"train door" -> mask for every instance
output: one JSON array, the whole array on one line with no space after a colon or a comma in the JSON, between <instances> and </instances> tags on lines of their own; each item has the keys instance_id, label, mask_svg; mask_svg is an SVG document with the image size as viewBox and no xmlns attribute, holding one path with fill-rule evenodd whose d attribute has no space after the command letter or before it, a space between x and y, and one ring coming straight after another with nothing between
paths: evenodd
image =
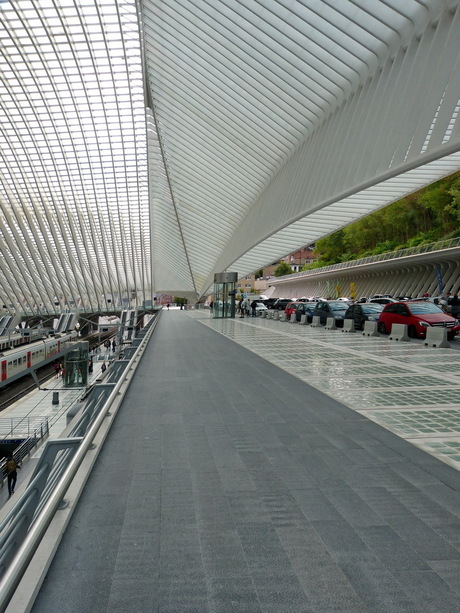
<instances>
[{"instance_id":1,"label":"train door","mask_svg":"<svg viewBox=\"0 0 460 613\"><path fill-rule=\"evenodd\" d=\"M2 360L1 365L1 380L3 381L7 379L7 362L6 360Z\"/></svg>"},{"instance_id":2,"label":"train door","mask_svg":"<svg viewBox=\"0 0 460 613\"><path fill-rule=\"evenodd\" d=\"M27 359L27 368L30 368L32 364L32 360L31 357L32 353L31 351L27 351L26 353Z\"/></svg>"}]
</instances>

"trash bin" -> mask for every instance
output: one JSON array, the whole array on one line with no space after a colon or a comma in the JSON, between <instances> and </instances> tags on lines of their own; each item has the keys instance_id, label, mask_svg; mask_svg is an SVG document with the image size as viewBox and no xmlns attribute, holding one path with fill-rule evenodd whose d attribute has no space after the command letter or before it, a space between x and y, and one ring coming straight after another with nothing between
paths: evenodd
<instances>
[{"instance_id":1,"label":"trash bin","mask_svg":"<svg viewBox=\"0 0 460 613\"><path fill-rule=\"evenodd\" d=\"M53 391L52 404L55 405L59 404L59 392L55 391L54 393Z\"/></svg>"}]
</instances>

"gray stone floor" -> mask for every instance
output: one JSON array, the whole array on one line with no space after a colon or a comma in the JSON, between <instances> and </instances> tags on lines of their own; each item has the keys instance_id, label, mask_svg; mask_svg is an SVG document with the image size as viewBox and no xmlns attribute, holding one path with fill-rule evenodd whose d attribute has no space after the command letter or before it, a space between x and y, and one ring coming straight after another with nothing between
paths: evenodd
<instances>
[{"instance_id":1,"label":"gray stone floor","mask_svg":"<svg viewBox=\"0 0 460 613\"><path fill-rule=\"evenodd\" d=\"M140 365L34 607L33 613L213 613L322 613L407 612L458 613L460 609L460 472L312 386L178 310L164 314Z\"/></svg>"}]
</instances>

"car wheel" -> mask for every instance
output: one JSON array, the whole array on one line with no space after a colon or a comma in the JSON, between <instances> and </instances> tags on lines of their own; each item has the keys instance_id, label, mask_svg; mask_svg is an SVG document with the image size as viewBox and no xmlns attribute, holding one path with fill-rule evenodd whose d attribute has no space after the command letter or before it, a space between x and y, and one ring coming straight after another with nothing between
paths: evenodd
<instances>
[{"instance_id":1,"label":"car wheel","mask_svg":"<svg viewBox=\"0 0 460 613\"><path fill-rule=\"evenodd\" d=\"M388 333L385 325L383 322L379 322L378 325L378 332L382 334L386 334Z\"/></svg>"},{"instance_id":2,"label":"car wheel","mask_svg":"<svg viewBox=\"0 0 460 613\"><path fill-rule=\"evenodd\" d=\"M411 338L417 338L417 332L415 326L411 325L408 329L408 336Z\"/></svg>"}]
</instances>

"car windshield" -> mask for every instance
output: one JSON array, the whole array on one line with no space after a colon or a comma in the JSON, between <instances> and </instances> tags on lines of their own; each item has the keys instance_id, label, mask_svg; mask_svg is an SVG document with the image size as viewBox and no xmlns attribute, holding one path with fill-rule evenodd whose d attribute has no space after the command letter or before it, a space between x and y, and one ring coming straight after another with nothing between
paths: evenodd
<instances>
[{"instance_id":1,"label":"car windshield","mask_svg":"<svg viewBox=\"0 0 460 613\"><path fill-rule=\"evenodd\" d=\"M376 304L372 303L373 304L363 305L362 307L362 311L367 314L368 313L374 313L381 312L383 309L383 305L375 303Z\"/></svg>"},{"instance_id":2,"label":"car windshield","mask_svg":"<svg viewBox=\"0 0 460 613\"><path fill-rule=\"evenodd\" d=\"M346 303L342 302L328 302L329 306L332 311L347 310L348 306Z\"/></svg>"},{"instance_id":3,"label":"car windshield","mask_svg":"<svg viewBox=\"0 0 460 613\"><path fill-rule=\"evenodd\" d=\"M408 305L412 314L437 314L444 313L441 308L429 302L422 302L418 303L413 303Z\"/></svg>"}]
</instances>

